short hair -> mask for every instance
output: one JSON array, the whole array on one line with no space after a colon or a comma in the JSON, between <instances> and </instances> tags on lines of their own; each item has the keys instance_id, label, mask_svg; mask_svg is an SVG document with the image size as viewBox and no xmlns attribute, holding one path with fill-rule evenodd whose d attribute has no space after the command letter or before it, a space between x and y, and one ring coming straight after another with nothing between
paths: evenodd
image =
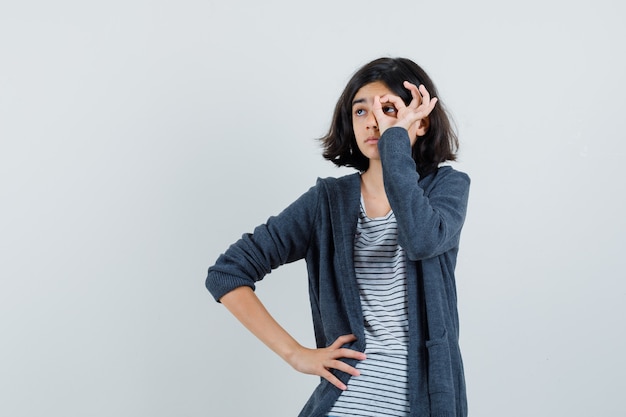
<instances>
[{"instance_id":1,"label":"short hair","mask_svg":"<svg viewBox=\"0 0 626 417\"><path fill-rule=\"evenodd\" d=\"M458 148L458 137L452 126L446 110L431 79L421 67L409 59L384 57L369 62L354 73L337 102L329 131L324 137L320 138L323 146L323 157L339 166L353 167L360 171L366 171L369 166L369 160L360 151L357 145L352 123L352 103L356 94L363 86L377 81L382 82L408 106L412 98L411 92L403 86L403 82L407 81L418 86L422 83L432 97L437 97L438 101L429 117L429 124L426 134L419 139L413 147L412 154L419 175L426 175L436 170L440 163L456 160L456 155Z\"/></svg>"}]
</instances>

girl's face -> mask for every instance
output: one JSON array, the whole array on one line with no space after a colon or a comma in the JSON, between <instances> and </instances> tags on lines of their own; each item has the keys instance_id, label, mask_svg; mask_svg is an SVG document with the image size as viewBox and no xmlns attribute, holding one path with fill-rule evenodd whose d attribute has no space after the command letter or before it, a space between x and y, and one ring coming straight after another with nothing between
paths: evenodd
<instances>
[{"instance_id":1,"label":"girl's face","mask_svg":"<svg viewBox=\"0 0 626 417\"><path fill-rule=\"evenodd\" d=\"M377 145L380 135L377 121L372 110L375 96L382 96L386 94L394 94L382 81L376 81L365 85L358 90L352 102L352 124L358 148L364 156L371 160L380 159ZM383 111L389 115L395 116L396 110L394 106L390 103L383 103Z\"/></svg>"}]
</instances>

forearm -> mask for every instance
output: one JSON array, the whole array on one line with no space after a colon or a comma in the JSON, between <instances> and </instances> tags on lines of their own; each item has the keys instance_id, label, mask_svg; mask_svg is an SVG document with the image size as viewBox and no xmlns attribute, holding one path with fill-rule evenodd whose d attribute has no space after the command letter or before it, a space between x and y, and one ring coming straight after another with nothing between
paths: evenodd
<instances>
[{"instance_id":1,"label":"forearm","mask_svg":"<svg viewBox=\"0 0 626 417\"><path fill-rule=\"evenodd\" d=\"M250 287L245 286L234 289L223 296L219 301L248 329L259 339L282 358L297 371L322 377L341 390L345 390L347 385L331 372L332 368L354 376L359 375L359 371L342 360L349 358L360 360L366 359L364 353L341 347L357 339L353 334L339 336L330 346L325 348L311 349L302 346L284 329L273 318Z\"/></svg>"},{"instance_id":2,"label":"forearm","mask_svg":"<svg viewBox=\"0 0 626 417\"><path fill-rule=\"evenodd\" d=\"M434 256L444 252L458 244L458 237L464 221L469 187L469 179L465 174L451 170L438 172L435 186L430 187L428 193L420 186L415 186L419 179L412 156L409 138L405 130L394 128L381 137L379 144L386 193L398 223L398 241L412 261Z\"/></svg>"},{"instance_id":3,"label":"forearm","mask_svg":"<svg viewBox=\"0 0 626 417\"><path fill-rule=\"evenodd\" d=\"M292 359L297 350L303 348L270 314L251 288L244 285L244 287L239 287L223 296L220 301L242 324L267 346L284 360L292 365Z\"/></svg>"}]
</instances>

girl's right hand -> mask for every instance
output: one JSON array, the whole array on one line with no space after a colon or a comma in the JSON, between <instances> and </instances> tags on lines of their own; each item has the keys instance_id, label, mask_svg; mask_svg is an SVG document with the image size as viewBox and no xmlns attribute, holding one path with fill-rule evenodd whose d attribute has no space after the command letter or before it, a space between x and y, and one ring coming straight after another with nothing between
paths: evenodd
<instances>
[{"instance_id":1,"label":"girl's right hand","mask_svg":"<svg viewBox=\"0 0 626 417\"><path fill-rule=\"evenodd\" d=\"M336 369L354 376L359 376L358 370L341 361L342 357L360 360L365 359L365 354L351 349L342 348L342 345L356 340L355 335L344 335L339 337L328 348L314 349L309 349L302 346L274 320L251 288L246 285L235 289L224 295L220 300L237 319L265 344L298 371L308 374L317 375L326 379L341 390L345 390L346 386L328 370Z\"/></svg>"},{"instance_id":2,"label":"girl's right hand","mask_svg":"<svg viewBox=\"0 0 626 417\"><path fill-rule=\"evenodd\" d=\"M311 349L301 346L289 356L288 362L293 368L302 373L313 375L317 375L324 378L341 390L346 390L347 386L331 373L329 369L336 369L356 377L360 374L357 369L340 360L342 358L348 358L360 360L364 360L367 356L362 352L340 347L345 344L355 341L356 337L351 334L338 337L331 345L326 348Z\"/></svg>"}]
</instances>

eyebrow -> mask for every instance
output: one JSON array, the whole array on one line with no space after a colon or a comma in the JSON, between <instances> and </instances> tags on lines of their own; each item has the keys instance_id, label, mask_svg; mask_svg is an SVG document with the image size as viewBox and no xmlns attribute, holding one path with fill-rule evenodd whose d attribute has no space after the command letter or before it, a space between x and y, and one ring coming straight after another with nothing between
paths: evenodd
<instances>
[{"instance_id":1,"label":"eyebrow","mask_svg":"<svg viewBox=\"0 0 626 417\"><path fill-rule=\"evenodd\" d=\"M353 106L357 104L364 103L366 102L366 99L364 98L360 98L362 99L357 99L353 100L352 105Z\"/></svg>"}]
</instances>

